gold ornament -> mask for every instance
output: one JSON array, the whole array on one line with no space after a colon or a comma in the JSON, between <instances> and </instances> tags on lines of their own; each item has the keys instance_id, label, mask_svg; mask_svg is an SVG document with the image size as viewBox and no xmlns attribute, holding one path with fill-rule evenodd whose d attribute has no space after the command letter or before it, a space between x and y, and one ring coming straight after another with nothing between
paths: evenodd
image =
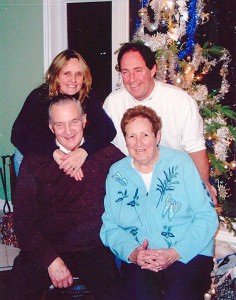
<instances>
[{"instance_id":1,"label":"gold ornament","mask_svg":"<svg viewBox=\"0 0 236 300\"><path fill-rule=\"evenodd\" d=\"M115 70L118 72L120 72L119 67L118 63L117 65L116 63Z\"/></svg>"},{"instance_id":2,"label":"gold ornament","mask_svg":"<svg viewBox=\"0 0 236 300\"><path fill-rule=\"evenodd\" d=\"M208 22L209 20L209 13L202 13L201 18L202 23L200 24L202 25Z\"/></svg>"},{"instance_id":3,"label":"gold ornament","mask_svg":"<svg viewBox=\"0 0 236 300\"><path fill-rule=\"evenodd\" d=\"M229 163L229 168L232 170L236 170L236 161L234 160Z\"/></svg>"},{"instance_id":4,"label":"gold ornament","mask_svg":"<svg viewBox=\"0 0 236 300\"><path fill-rule=\"evenodd\" d=\"M182 75L178 74L174 76L173 79L173 83L175 86L182 87L184 83L184 79Z\"/></svg>"},{"instance_id":5,"label":"gold ornament","mask_svg":"<svg viewBox=\"0 0 236 300\"><path fill-rule=\"evenodd\" d=\"M223 208L219 205L216 207L215 208L216 212L219 216L223 211Z\"/></svg>"},{"instance_id":6,"label":"gold ornament","mask_svg":"<svg viewBox=\"0 0 236 300\"><path fill-rule=\"evenodd\" d=\"M230 73L229 72L226 68L221 68L220 72L219 73L222 77L225 76L226 76Z\"/></svg>"},{"instance_id":7,"label":"gold ornament","mask_svg":"<svg viewBox=\"0 0 236 300\"><path fill-rule=\"evenodd\" d=\"M212 134L211 133L207 133L204 135L207 140L212 140L213 138Z\"/></svg>"},{"instance_id":8,"label":"gold ornament","mask_svg":"<svg viewBox=\"0 0 236 300\"><path fill-rule=\"evenodd\" d=\"M184 71L186 74L193 73L195 70L194 66L192 64L188 64L184 67Z\"/></svg>"},{"instance_id":9,"label":"gold ornament","mask_svg":"<svg viewBox=\"0 0 236 300\"><path fill-rule=\"evenodd\" d=\"M144 17L142 16L147 15L147 8L145 7L143 8L141 8L138 12L139 17Z\"/></svg>"},{"instance_id":10,"label":"gold ornament","mask_svg":"<svg viewBox=\"0 0 236 300\"><path fill-rule=\"evenodd\" d=\"M200 75L198 75L194 78L196 78L196 81L201 81L203 77Z\"/></svg>"},{"instance_id":11,"label":"gold ornament","mask_svg":"<svg viewBox=\"0 0 236 300\"><path fill-rule=\"evenodd\" d=\"M229 170L229 164L226 160L223 164L223 166L225 170Z\"/></svg>"},{"instance_id":12,"label":"gold ornament","mask_svg":"<svg viewBox=\"0 0 236 300\"><path fill-rule=\"evenodd\" d=\"M164 9L162 10L167 12L169 9L169 7L168 6L164 6L163 8Z\"/></svg>"},{"instance_id":13,"label":"gold ornament","mask_svg":"<svg viewBox=\"0 0 236 300\"><path fill-rule=\"evenodd\" d=\"M208 74L209 71L208 70L206 67L203 67L202 72L203 75Z\"/></svg>"},{"instance_id":14,"label":"gold ornament","mask_svg":"<svg viewBox=\"0 0 236 300\"><path fill-rule=\"evenodd\" d=\"M216 132L214 132L212 136L212 139L216 140L218 137Z\"/></svg>"}]
</instances>

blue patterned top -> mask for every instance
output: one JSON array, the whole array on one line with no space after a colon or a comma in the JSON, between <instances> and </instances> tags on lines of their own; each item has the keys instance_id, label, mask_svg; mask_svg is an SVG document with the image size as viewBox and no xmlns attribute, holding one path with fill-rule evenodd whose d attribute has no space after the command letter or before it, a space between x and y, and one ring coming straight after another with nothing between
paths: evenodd
<instances>
[{"instance_id":1,"label":"blue patterned top","mask_svg":"<svg viewBox=\"0 0 236 300\"><path fill-rule=\"evenodd\" d=\"M199 254L209 256L213 256L214 244L214 235L218 226L218 218L211 199L205 185L201 179L195 166L191 159L187 154L180 151L170 149L159 145L160 153L158 162L155 164L152 177L152 181L148 193L144 182L137 170L132 165L132 158L128 156L114 164L110 169L106 183L105 211L102 217L103 223L100 234L103 243L110 248L115 255L124 261L129 262L128 258L132 251L143 243L145 238L149 241L149 247L153 249L164 248L174 248L181 256L180 262L186 263Z\"/></svg>"}]
</instances>

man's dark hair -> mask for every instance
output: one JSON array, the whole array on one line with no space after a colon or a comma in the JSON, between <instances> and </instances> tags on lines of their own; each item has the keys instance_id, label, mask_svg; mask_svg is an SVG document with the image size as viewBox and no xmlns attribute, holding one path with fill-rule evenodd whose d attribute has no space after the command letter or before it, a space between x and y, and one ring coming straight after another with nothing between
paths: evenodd
<instances>
[{"instance_id":1,"label":"man's dark hair","mask_svg":"<svg viewBox=\"0 0 236 300\"><path fill-rule=\"evenodd\" d=\"M143 44L139 42L129 42L131 43L126 43L120 48L118 56L118 63L119 71L121 71L121 64L120 66L121 60L124 54L130 51L139 52L140 54L143 58L145 62L147 67L151 70L156 63L155 57L155 53L151 51L151 49Z\"/></svg>"}]
</instances>

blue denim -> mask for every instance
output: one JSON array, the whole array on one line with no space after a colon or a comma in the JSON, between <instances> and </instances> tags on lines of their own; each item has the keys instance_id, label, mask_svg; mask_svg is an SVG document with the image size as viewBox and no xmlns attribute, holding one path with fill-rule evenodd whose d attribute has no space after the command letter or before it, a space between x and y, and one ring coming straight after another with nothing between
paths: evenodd
<instances>
[{"instance_id":1,"label":"blue denim","mask_svg":"<svg viewBox=\"0 0 236 300\"><path fill-rule=\"evenodd\" d=\"M16 175L17 176L18 176L20 165L23 159L23 156L20 151L16 148L14 156L14 167Z\"/></svg>"}]
</instances>

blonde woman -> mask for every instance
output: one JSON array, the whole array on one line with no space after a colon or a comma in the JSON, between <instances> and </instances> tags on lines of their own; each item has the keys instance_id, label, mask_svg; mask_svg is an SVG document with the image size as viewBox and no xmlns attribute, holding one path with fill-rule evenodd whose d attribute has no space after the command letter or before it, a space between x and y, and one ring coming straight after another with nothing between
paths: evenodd
<instances>
[{"instance_id":1,"label":"blonde woman","mask_svg":"<svg viewBox=\"0 0 236 300\"><path fill-rule=\"evenodd\" d=\"M16 148L24 155L31 152L53 155L60 168L69 175L75 177L76 180L81 180L83 176L81 167L89 154L96 152L112 141L116 134L113 123L102 108L99 102L91 88L92 78L89 67L82 56L74 50L67 49L56 56L45 75L45 82L38 88L32 91L26 100L13 126L12 131L11 141ZM85 130L85 140L81 147L68 154L61 152L55 144L54 137L48 127L48 108L52 97L60 95L63 94L75 97L81 103L84 110L87 115L87 122Z\"/></svg>"}]
</instances>

